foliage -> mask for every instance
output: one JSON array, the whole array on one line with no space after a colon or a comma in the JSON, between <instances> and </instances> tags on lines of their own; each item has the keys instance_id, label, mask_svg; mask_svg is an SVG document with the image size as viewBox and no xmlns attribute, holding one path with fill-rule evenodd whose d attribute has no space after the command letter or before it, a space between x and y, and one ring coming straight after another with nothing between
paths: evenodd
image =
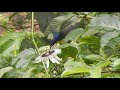
<instances>
[{"instance_id":1,"label":"foliage","mask_svg":"<svg viewBox=\"0 0 120 90\"><path fill-rule=\"evenodd\" d=\"M120 77L119 72L120 74L120 13L108 12L35 12L35 17L34 19L38 26L35 26L34 31L35 32L31 32L31 26L26 29L25 25L27 26L31 25L31 12L23 13L24 12L19 12L13 14L9 17L4 14L0 14L0 27L4 28L5 30L0 37L0 78L118 78ZM53 32L61 32L62 30L66 30L66 28L68 28L72 25L75 27L72 27L73 30L67 34L65 38L62 40L57 42L54 46L55 50L57 48L61 49L61 54L57 55L61 58L60 64L50 63L50 67L45 70L44 64L41 63L43 62L38 63L34 63L35 59L42 53L44 52L44 53L48 51L48 48L44 48L45 46L49 46L49 39L53 39ZM13 17L19 17L23 18L22 21L16 21L18 20L11 21L15 18ZM74 26L74 23L79 20L79 24ZM10 22L12 22L12 29L10 26ZM20 28L15 28L17 27L18 24ZM33 39L34 36L34 41Z\"/></svg>"}]
</instances>

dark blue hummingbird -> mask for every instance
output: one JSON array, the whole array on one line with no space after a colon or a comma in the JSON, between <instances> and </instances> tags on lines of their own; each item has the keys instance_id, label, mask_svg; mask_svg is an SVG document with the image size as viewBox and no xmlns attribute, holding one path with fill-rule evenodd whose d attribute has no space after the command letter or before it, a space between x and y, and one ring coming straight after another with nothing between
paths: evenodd
<instances>
[{"instance_id":1,"label":"dark blue hummingbird","mask_svg":"<svg viewBox=\"0 0 120 90\"><path fill-rule=\"evenodd\" d=\"M50 40L50 46L52 47L57 41L61 40L66 37L67 34L71 31L78 27L80 24L80 20L78 20L74 22L67 27L63 30L60 32L53 32L53 36L54 36L52 40Z\"/></svg>"}]
</instances>

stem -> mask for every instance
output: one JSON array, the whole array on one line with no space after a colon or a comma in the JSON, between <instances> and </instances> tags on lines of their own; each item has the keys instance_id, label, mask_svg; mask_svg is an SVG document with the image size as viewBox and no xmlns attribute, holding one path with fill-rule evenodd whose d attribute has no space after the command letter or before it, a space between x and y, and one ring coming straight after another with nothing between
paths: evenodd
<instances>
[{"instance_id":1,"label":"stem","mask_svg":"<svg viewBox=\"0 0 120 90\"><path fill-rule=\"evenodd\" d=\"M32 25L31 29L32 27L32 41L35 47L38 54L40 55L40 53L36 43L34 37L34 12L32 12L32 21L31 19L32 23L31 27ZM47 70L43 61L42 62L42 63L46 72L47 75L49 75Z\"/></svg>"}]
</instances>

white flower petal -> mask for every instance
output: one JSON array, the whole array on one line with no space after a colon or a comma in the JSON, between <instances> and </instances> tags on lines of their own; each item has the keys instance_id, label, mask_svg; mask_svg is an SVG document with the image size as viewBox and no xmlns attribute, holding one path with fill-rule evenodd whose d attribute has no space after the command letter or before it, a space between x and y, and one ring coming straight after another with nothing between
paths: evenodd
<instances>
[{"instance_id":1,"label":"white flower petal","mask_svg":"<svg viewBox=\"0 0 120 90\"><path fill-rule=\"evenodd\" d=\"M40 59L42 57L40 56L36 58L35 61Z\"/></svg>"},{"instance_id":2,"label":"white flower petal","mask_svg":"<svg viewBox=\"0 0 120 90\"><path fill-rule=\"evenodd\" d=\"M41 56L40 56L36 58L34 62L34 63L38 63L41 62L42 58L41 60Z\"/></svg>"},{"instance_id":3,"label":"white flower petal","mask_svg":"<svg viewBox=\"0 0 120 90\"><path fill-rule=\"evenodd\" d=\"M49 59L46 59L45 62L48 69L49 66Z\"/></svg>"},{"instance_id":4,"label":"white flower petal","mask_svg":"<svg viewBox=\"0 0 120 90\"><path fill-rule=\"evenodd\" d=\"M49 59L54 63L60 64L57 59L54 58L54 56L49 56Z\"/></svg>"},{"instance_id":5,"label":"white flower petal","mask_svg":"<svg viewBox=\"0 0 120 90\"><path fill-rule=\"evenodd\" d=\"M55 49L57 50L53 50L56 51L51 55L56 55L62 52L61 51L60 49Z\"/></svg>"},{"instance_id":6,"label":"white flower petal","mask_svg":"<svg viewBox=\"0 0 120 90\"><path fill-rule=\"evenodd\" d=\"M53 55L54 58L60 61L63 59L60 59L57 55Z\"/></svg>"},{"instance_id":7,"label":"white flower petal","mask_svg":"<svg viewBox=\"0 0 120 90\"><path fill-rule=\"evenodd\" d=\"M41 59L36 60L38 61L34 61L34 63L38 63L41 62Z\"/></svg>"},{"instance_id":8,"label":"white flower petal","mask_svg":"<svg viewBox=\"0 0 120 90\"><path fill-rule=\"evenodd\" d=\"M55 60L53 58L52 60L50 59L54 57L53 56L49 56L49 59L53 62L51 63L55 63Z\"/></svg>"},{"instance_id":9,"label":"white flower petal","mask_svg":"<svg viewBox=\"0 0 120 90\"><path fill-rule=\"evenodd\" d=\"M47 58L49 57L45 58L42 60L45 66L48 67L49 67L48 64L49 58Z\"/></svg>"},{"instance_id":10,"label":"white flower petal","mask_svg":"<svg viewBox=\"0 0 120 90\"><path fill-rule=\"evenodd\" d=\"M49 60L51 60L52 63L54 63L60 64L59 61L63 60L61 59L56 55L60 53L61 53L61 49L56 49L52 50L55 51L49 55L49 54L44 57L41 56L44 54L47 54L47 52L45 53L46 48L47 49L49 48L47 47L41 47L41 50L43 50L43 53L42 51L40 56L36 58L34 62L37 63L43 61L44 65L45 63L46 68L49 68L49 62L50 64ZM44 50L44 49L45 49L45 50Z\"/></svg>"}]
</instances>

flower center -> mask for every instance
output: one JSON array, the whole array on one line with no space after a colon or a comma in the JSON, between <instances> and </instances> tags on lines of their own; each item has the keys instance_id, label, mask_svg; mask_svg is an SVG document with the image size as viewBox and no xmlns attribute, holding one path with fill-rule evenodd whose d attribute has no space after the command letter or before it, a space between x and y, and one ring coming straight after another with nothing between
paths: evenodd
<instances>
[{"instance_id":1,"label":"flower center","mask_svg":"<svg viewBox=\"0 0 120 90\"><path fill-rule=\"evenodd\" d=\"M42 55L42 57L46 57L50 55L56 51L50 51Z\"/></svg>"}]
</instances>

